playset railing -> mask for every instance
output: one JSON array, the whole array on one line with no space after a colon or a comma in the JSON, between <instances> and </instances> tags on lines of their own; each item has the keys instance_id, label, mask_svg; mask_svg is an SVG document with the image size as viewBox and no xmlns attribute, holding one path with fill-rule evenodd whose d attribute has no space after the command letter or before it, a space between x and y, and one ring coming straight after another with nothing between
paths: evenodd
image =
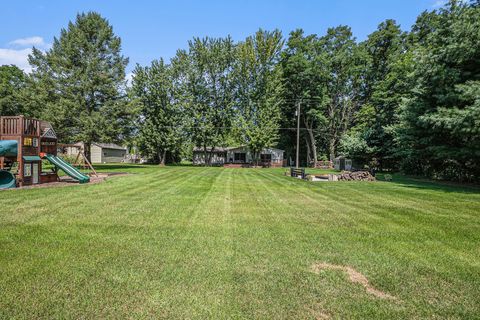
<instances>
[{"instance_id":1,"label":"playset railing","mask_svg":"<svg viewBox=\"0 0 480 320\"><path fill-rule=\"evenodd\" d=\"M36 119L32 119L26 118L22 116L2 116L0 119L0 135L14 136L15 135L21 135L40 136L40 121Z\"/></svg>"}]
</instances>

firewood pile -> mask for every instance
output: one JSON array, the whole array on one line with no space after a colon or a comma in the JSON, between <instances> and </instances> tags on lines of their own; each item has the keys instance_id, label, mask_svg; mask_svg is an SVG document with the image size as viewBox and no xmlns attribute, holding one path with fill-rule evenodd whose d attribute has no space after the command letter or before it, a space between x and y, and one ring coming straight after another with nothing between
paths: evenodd
<instances>
[{"instance_id":1,"label":"firewood pile","mask_svg":"<svg viewBox=\"0 0 480 320\"><path fill-rule=\"evenodd\" d=\"M346 171L337 175L338 179L338 181L376 181L375 177L370 174L370 172L366 171L360 171L350 172Z\"/></svg>"},{"instance_id":2,"label":"firewood pile","mask_svg":"<svg viewBox=\"0 0 480 320\"><path fill-rule=\"evenodd\" d=\"M324 169L333 169L333 162L331 161L317 161L314 165L315 168Z\"/></svg>"}]
</instances>

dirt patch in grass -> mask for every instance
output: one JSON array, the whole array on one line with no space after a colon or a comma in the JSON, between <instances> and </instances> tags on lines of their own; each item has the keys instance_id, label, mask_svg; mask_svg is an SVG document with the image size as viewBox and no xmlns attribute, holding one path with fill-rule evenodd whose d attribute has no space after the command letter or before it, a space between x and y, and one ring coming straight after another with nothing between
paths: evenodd
<instances>
[{"instance_id":1,"label":"dirt patch in grass","mask_svg":"<svg viewBox=\"0 0 480 320\"><path fill-rule=\"evenodd\" d=\"M315 263L311 268L313 272L318 274L322 270L337 270L345 272L348 276L350 282L354 283L359 284L365 288L368 293L373 295L378 298L382 299L397 300L397 298L387 293L377 289L372 286L371 285L366 277L361 273L351 267L326 263Z\"/></svg>"}]
</instances>

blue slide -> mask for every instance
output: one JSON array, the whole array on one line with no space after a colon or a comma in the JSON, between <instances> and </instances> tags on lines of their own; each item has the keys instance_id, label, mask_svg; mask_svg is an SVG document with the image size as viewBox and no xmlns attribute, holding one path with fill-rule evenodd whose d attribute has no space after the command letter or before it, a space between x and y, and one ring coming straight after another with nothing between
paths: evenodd
<instances>
[{"instance_id":1,"label":"blue slide","mask_svg":"<svg viewBox=\"0 0 480 320\"><path fill-rule=\"evenodd\" d=\"M47 154L43 157L45 158L50 162L63 171L69 176L74 179L78 181L80 182L78 183L87 183L91 180L90 179L89 177L83 174L77 169L61 158L54 155L48 154Z\"/></svg>"}]
</instances>

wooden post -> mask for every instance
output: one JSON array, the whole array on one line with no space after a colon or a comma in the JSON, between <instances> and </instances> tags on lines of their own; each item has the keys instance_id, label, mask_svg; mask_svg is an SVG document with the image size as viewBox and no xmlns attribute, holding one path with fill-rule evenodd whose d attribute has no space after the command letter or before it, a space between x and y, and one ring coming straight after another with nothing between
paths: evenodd
<instances>
[{"instance_id":1,"label":"wooden post","mask_svg":"<svg viewBox=\"0 0 480 320\"><path fill-rule=\"evenodd\" d=\"M297 118L297 130L296 149L296 167L298 170L299 166L299 149L300 133L299 128L300 130L300 101L298 101L297 104L297 112L296 110Z\"/></svg>"},{"instance_id":2,"label":"wooden post","mask_svg":"<svg viewBox=\"0 0 480 320\"><path fill-rule=\"evenodd\" d=\"M82 154L86 163L88 164L90 168L93 172L95 175L96 176L98 177L98 175L96 171L93 167L90 162L86 157L84 153L82 151Z\"/></svg>"},{"instance_id":3,"label":"wooden post","mask_svg":"<svg viewBox=\"0 0 480 320\"><path fill-rule=\"evenodd\" d=\"M74 166L75 164L76 166L79 159L80 155L82 151L81 152L81 147L78 147L78 150L76 158L74 162Z\"/></svg>"}]
</instances>

